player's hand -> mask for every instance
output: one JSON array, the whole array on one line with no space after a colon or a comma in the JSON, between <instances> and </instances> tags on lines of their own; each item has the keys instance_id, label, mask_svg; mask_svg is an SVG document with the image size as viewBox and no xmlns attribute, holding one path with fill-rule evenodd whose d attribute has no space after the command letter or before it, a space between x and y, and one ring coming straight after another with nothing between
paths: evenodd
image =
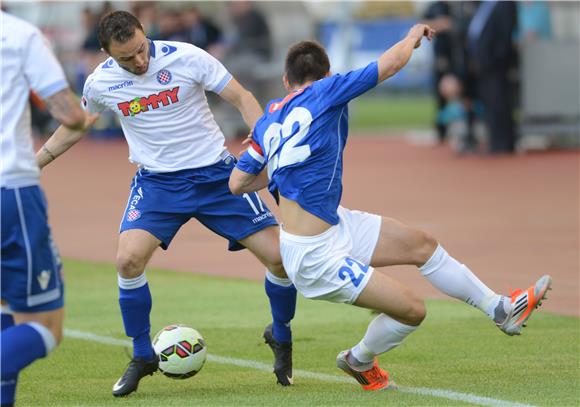
<instances>
[{"instance_id":1,"label":"player's hand","mask_svg":"<svg viewBox=\"0 0 580 407\"><path fill-rule=\"evenodd\" d=\"M239 154L240 156L247 151L250 145L250 143L253 139L253 131L250 131L250 132L242 142L242 149Z\"/></svg>"},{"instance_id":2,"label":"player's hand","mask_svg":"<svg viewBox=\"0 0 580 407\"><path fill-rule=\"evenodd\" d=\"M250 143L252 141L253 137L253 129L246 137L242 142L242 145L246 145Z\"/></svg>"},{"instance_id":3,"label":"player's hand","mask_svg":"<svg viewBox=\"0 0 580 407\"><path fill-rule=\"evenodd\" d=\"M85 118L84 129L85 131L89 129L100 117L100 115L101 114L97 113L86 112Z\"/></svg>"},{"instance_id":4,"label":"player's hand","mask_svg":"<svg viewBox=\"0 0 580 407\"><path fill-rule=\"evenodd\" d=\"M415 44L414 48L418 48L421 44L422 37L426 37L430 42L436 33L436 31L429 26L425 24L415 24L409 32L408 37L415 40Z\"/></svg>"}]
</instances>

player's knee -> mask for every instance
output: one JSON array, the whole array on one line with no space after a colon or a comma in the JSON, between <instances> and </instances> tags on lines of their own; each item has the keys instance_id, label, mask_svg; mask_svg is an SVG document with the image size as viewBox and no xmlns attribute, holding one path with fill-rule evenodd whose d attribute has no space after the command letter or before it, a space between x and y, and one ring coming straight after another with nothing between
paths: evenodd
<instances>
[{"instance_id":1,"label":"player's knee","mask_svg":"<svg viewBox=\"0 0 580 407\"><path fill-rule=\"evenodd\" d=\"M434 252L437 247L438 243L436 239L428 233L421 231L417 231L415 241L416 241L414 253L415 257L414 263L418 266L422 266L424 264L430 259Z\"/></svg>"},{"instance_id":2,"label":"player's knee","mask_svg":"<svg viewBox=\"0 0 580 407\"><path fill-rule=\"evenodd\" d=\"M420 325L422 323L426 316L426 309L424 301L420 299L416 299L413 304L412 311L410 318L412 323L411 324L411 325L416 326Z\"/></svg>"},{"instance_id":3,"label":"player's knee","mask_svg":"<svg viewBox=\"0 0 580 407\"><path fill-rule=\"evenodd\" d=\"M279 262L274 262L267 265L268 270L277 277L280 278L288 278L281 261Z\"/></svg>"},{"instance_id":4,"label":"player's knee","mask_svg":"<svg viewBox=\"0 0 580 407\"><path fill-rule=\"evenodd\" d=\"M416 326L420 325L426 316L426 308L423 300L414 296L408 300L410 300L408 308L403 318L401 318L401 322L412 326Z\"/></svg>"},{"instance_id":5,"label":"player's knee","mask_svg":"<svg viewBox=\"0 0 580 407\"><path fill-rule=\"evenodd\" d=\"M62 342L63 336L63 330L62 323L61 325L55 326L51 326L49 329L53 336L55 340L56 346L57 346Z\"/></svg>"},{"instance_id":6,"label":"player's knee","mask_svg":"<svg viewBox=\"0 0 580 407\"><path fill-rule=\"evenodd\" d=\"M281 258L280 251L276 249L271 249L267 253L263 253L263 257L261 259L262 262L271 273L280 278L287 278L287 275L284 269Z\"/></svg>"},{"instance_id":7,"label":"player's knee","mask_svg":"<svg viewBox=\"0 0 580 407\"><path fill-rule=\"evenodd\" d=\"M143 273L145 265L145 261L139 256L135 254L131 253L118 253L116 261L116 267L119 274L124 278L134 278L139 276Z\"/></svg>"}]
</instances>

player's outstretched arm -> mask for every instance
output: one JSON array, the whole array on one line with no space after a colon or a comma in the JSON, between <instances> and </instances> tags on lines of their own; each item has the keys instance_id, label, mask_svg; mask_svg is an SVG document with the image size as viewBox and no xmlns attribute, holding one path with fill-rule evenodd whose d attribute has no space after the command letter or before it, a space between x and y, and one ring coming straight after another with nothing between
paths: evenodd
<instances>
[{"instance_id":1,"label":"player's outstretched arm","mask_svg":"<svg viewBox=\"0 0 580 407\"><path fill-rule=\"evenodd\" d=\"M86 132L94 123L98 119L99 115L89 113L85 115L85 112L77 105L83 115L83 121L81 127L78 129L72 129L61 125L40 149L36 154L37 163L41 169L61 155L80 140Z\"/></svg>"},{"instance_id":2,"label":"player's outstretched arm","mask_svg":"<svg viewBox=\"0 0 580 407\"><path fill-rule=\"evenodd\" d=\"M238 109L242 115L244 120L250 129L252 129L257 121L262 116L263 111L253 94L247 90L234 78L232 78L219 95Z\"/></svg>"},{"instance_id":3,"label":"player's outstretched arm","mask_svg":"<svg viewBox=\"0 0 580 407\"><path fill-rule=\"evenodd\" d=\"M423 24L416 24L411 29L405 38L383 53L378 61L378 83L379 83L394 75L406 65L410 58L414 49L420 46L422 38L425 37L430 40L435 36L435 31L427 25Z\"/></svg>"},{"instance_id":4,"label":"player's outstretched arm","mask_svg":"<svg viewBox=\"0 0 580 407\"><path fill-rule=\"evenodd\" d=\"M245 172L235 167L230 176L229 183L229 187L233 195L236 195L257 191L267 187L269 182L266 168L257 175Z\"/></svg>"}]
</instances>

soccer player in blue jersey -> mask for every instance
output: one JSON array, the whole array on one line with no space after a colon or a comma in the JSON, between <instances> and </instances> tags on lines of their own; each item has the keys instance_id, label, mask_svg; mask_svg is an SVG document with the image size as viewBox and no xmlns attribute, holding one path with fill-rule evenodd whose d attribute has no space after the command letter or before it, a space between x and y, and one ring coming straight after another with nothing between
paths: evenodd
<instances>
[{"instance_id":1,"label":"soccer player in blue jersey","mask_svg":"<svg viewBox=\"0 0 580 407\"><path fill-rule=\"evenodd\" d=\"M387 373L378 366L376 357L400 344L425 319L425 304L409 288L381 273L374 273L374 267L405 264L416 265L423 276L442 292L476 307L486 313L507 335L518 335L534 309L540 304L551 284L551 277L544 276L528 289L515 291L508 297L496 294L479 280L467 267L454 259L428 234L405 225L393 219L341 207L342 181L342 156L348 133L348 102L390 77L403 68L424 37L431 39L435 32L426 25L418 24L411 29L406 37L365 67L342 75L331 75L329 61L325 50L317 43L305 41L291 47L286 57L284 83L290 93L285 98L269 102L264 115L256 124L248 150L243 154L230 178L230 188L234 194L247 193L266 187L279 198L282 223L280 230L280 247L283 264L288 275L298 290L307 298L352 304L381 312L370 324L366 333L358 344L338 354L337 366L356 379L365 390L378 390L394 386Z\"/></svg>"},{"instance_id":2,"label":"soccer player in blue jersey","mask_svg":"<svg viewBox=\"0 0 580 407\"><path fill-rule=\"evenodd\" d=\"M46 40L38 29L27 22L0 10L0 25L2 29L0 52L0 72L3 83L3 90L0 94L0 119L1 253L1 290L2 308L0 342L1 364L1 386L0 405L5 406L13 405L19 372L34 361L49 354L61 342L63 325L64 286L61 274L61 265L57 250L52 238L47 219L46 201L40 185L40 173L34 154L30 123L29 96L31 89L45 101L51 114L68 129L81 129L85 122L85 115L69 87L62 68L48 46Z\"/></svg>"}]
</instances>

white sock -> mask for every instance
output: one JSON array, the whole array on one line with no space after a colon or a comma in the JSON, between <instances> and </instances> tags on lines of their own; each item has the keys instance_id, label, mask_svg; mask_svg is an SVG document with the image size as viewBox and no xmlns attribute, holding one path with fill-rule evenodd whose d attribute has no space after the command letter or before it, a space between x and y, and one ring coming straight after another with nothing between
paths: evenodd
<instances>
[{"instance_id":1,"label":"white sock","mask_svg":"<svg viewBox=\"0 0 580 407\"><path fill-rule=\"evenodd\" d=\"M123 289L130 290L139 288L143 286L147 283L146 273L144 271L140 276L133 278L128 279L124 278L119 274L117 274L118 278L118 286Z\"/></svg>"},{"instance_id":2,"label":"white sock","mask_svg":"<svg viewBox=\"0 0 580 407\"><path fill-rule=\"evenodd\" d=\"M461 264L447 253L439 244L430 259L419 269L422 275L434 286L442 292L454 298L458 299L478 308L489 316L489 317L497 322L503 318L505 319L505 313L510 301L501 301L503 297L495 293L476 277L465 265Z\"/></svg>"},{"instance_id":3,"label":"white sock","mask_svg":"<svg viewBox=\"0 0 580 407\"><path fill-rule=\"evenodd\" d=\"M37 331L41 336L45 346L46 352L46 356L55 349L57 345L55 337L49 329L43 325L37 322L32 321L25 323Z\"/></svg>"},{"instance_id":4,"label":"white sock","mask_svg":"<svg viewBox=\"0 0 580 407\"><path fill-rule=\"evenodd\" d=\"M362 340L350 350L349 356L355 357L355 361L349 358L349 363L354 367L363 371L370 369L375 357L397 346L411 333L418 327L416 326L410 326L401 323L384 314L380 314L370 323Z\"/></svg>"},{"instance_id":5,"label":"white sock","mask_svg":"<svg viewBox=\"0 0 580 407\"><path fill-rule=\"evenodd\" d=\"M293 284L291 280L287 278L282 278L278 277L271 272L267 269L266 272L266 279L272 283L283 287L288 287L292 285Z\"/></svg>"}]
</instances>

